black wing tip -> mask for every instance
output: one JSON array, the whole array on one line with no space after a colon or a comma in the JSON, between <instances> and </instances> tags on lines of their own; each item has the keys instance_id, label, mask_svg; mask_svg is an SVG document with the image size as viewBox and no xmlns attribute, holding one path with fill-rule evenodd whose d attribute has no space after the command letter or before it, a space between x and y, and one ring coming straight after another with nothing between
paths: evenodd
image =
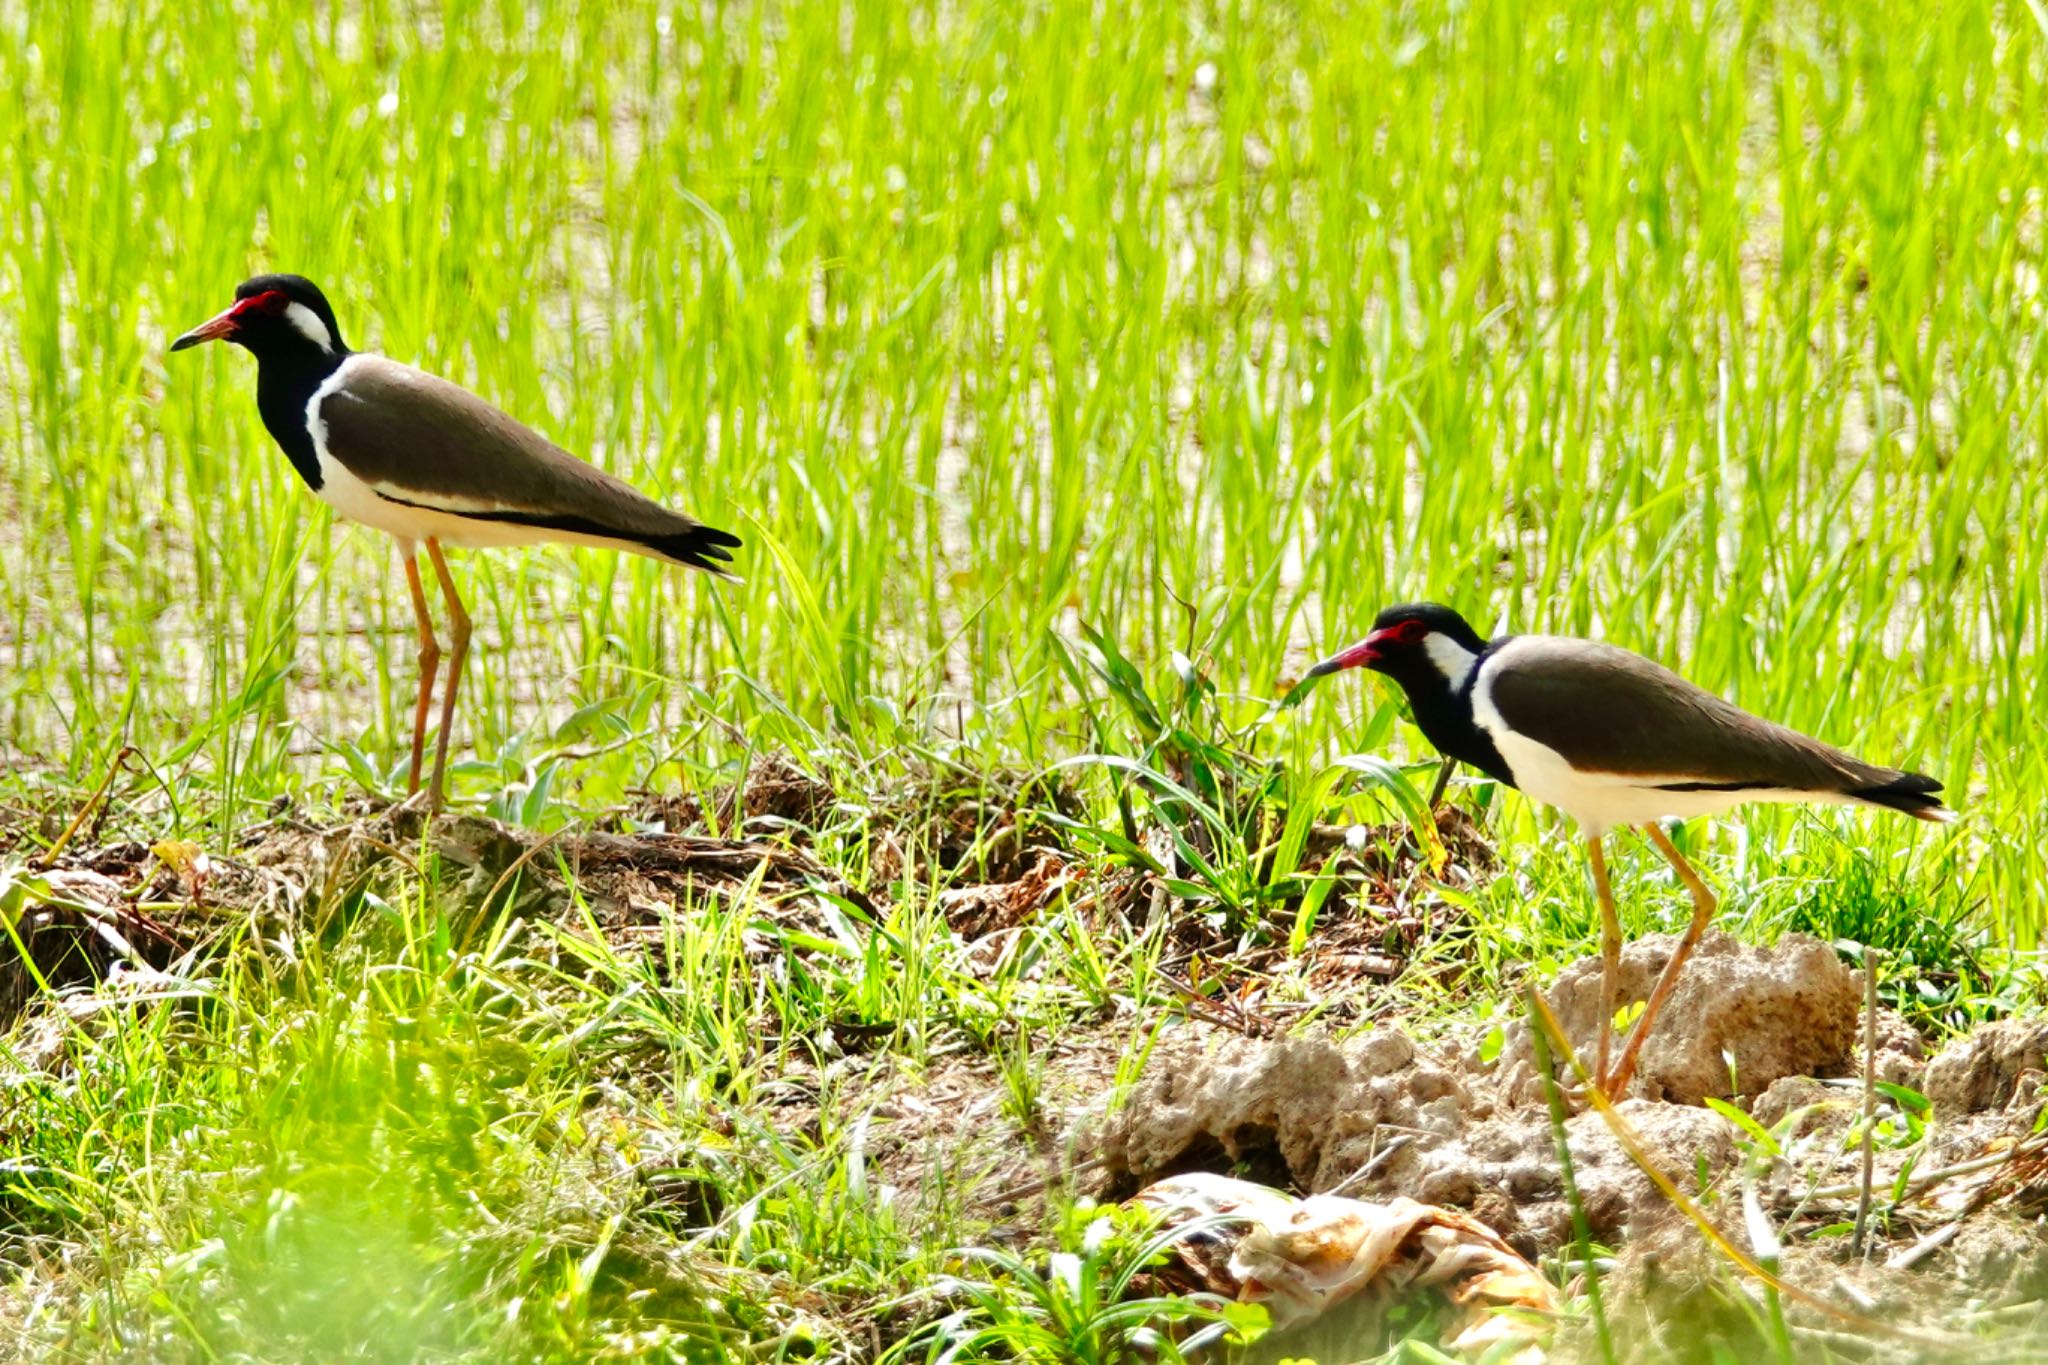
<instances>
[{"instance_id":1,"label":"black wing tip","mask_svg":"<svg viewBox=\"0 0 2048 1365\"><path fill-rule=\"evenodd\" d=\"M644 537L641 543L661 555L684 565L705 570L723 577L732 577L725 566L732 561L731 550L742 546L743 542L737 535L714 527L699 525L685 531L669 535Z\"/></svg>"},{"instance_id":2,"label":"black wing tip","mask_svg":"<svg viewBox=\"0 0 2048 1365\"><path fill-rule=\"evenodd\" d=\"M1857 800L1898 811L1924 821L1946 823L1956 819L1955 812L1945 805L1938 794L1942 791L1942 782L1923 774L1904 772L1886 782L1853 790L1846 794Z\"/></svg>"}]
</instances>

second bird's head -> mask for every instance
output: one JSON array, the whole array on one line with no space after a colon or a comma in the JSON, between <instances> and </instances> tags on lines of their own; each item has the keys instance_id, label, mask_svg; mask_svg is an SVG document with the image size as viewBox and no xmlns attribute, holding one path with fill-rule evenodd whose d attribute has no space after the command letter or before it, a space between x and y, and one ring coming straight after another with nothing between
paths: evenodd
<instances>
[{"instance_id":1,"label":"second bird's head","mask_svg":"<svg viewBox=\"0 0 2048 1365\"><path fill-rule=\"evenodd\" d=\"M214 340L228 341L250 350L258 359L338 356L348 352L332 310L320 289L304 277L288 274L269 274L248 279L235 290L235 302L223 312L174 340L169 349L174 352Z\"/></svg>"},{"instance_id":2,"label":"second bird's head","mask_svg":"<svg viewBox=\"0 0 2048 1365\"><path fill-rule=\"evenodd\" d=\"M1386 674L1411 692L1417 687L1461 682L1487 643L1453 608L1427 602L1392 606L1379 613L1369 634L1362 640L1311 667L1307 676L1316 677L1361 666Z\"/></svg>"}]
</instances>

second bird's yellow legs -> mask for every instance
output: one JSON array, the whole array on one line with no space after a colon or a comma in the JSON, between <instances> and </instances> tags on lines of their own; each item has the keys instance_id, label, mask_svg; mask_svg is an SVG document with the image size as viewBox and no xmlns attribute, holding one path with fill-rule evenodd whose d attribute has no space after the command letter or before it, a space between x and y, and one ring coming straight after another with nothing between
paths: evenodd
<instances>
[{"instance_id":1,"label":"second bird's yellow legs","mask_svg":"<svg viewBox=\"0 0 2048 1365\"><path fill-rule=\"evenodd\" d=\"M1595 1075L1604 1087L1608 1073L1614 1017L1619 1007L1618 994L1622 933L1613 901L1603 846L1603 837L1595 836L1586 840L1602 928L1602 987L1601 1016L1597 1047Z\"/></svg>"},{"instance_id":2,"label":"second bird's yellow legs","mask_svg":"<svg viewBox=\"0 0 2048 1365\"><path fill-rule=\"evenodd\" d=\"M1587 842L1602 919L1603 943L1603 1011L1598 1039L1596 1076L1607 1095L1618 1099L1624 1095L1656 1017L1675 987L1684 964L1696 947L1717 907L1714 896L1661 827L1653 823L1642 826L1647 836L1669 862L1693 899L1694 917L1668 961L1611 1072L1608 1066L1613 1020L1618 1007L1621 932L1612 901L1600 838L1590 838Z\"/></svg>"},{"instance_id":3,"label":"second bird's yellow legs","mask_svg":"<svg viewBox=\"0 0 2048 1365\"><path fill-rule=\"evenodd\" d=\"M429 537L424 543L449 613L451 638L446 688L443 698L440 728L427 800L429 810L438 810L443 803L445 771L456 699L471 636L471 622L458 593L437 540ZM409 546L400 546L418 629L420 680L414 723L408 783L409 797L419 792L424 753L425 727L441 651L435 639L416 554Z\"/></svg>"}]
</instances>

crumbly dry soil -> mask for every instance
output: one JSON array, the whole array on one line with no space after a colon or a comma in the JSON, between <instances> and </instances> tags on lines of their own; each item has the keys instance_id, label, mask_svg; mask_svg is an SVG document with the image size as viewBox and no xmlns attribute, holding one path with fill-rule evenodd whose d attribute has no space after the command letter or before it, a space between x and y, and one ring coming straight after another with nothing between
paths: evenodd
<instances>
[{"instance_id":1,"label":"crumbly dry soil","mask_svg":"<svg viewBox=\"0 0 2048 1365\"><path fill-rule=\"evenodd\" d=\"M1492 1041L1476 1030L1420 1045L1394 1021L1338 1009L1309 1026L1192 997L1178 1017L1141 1019L1111 1010L1051 1038L1032 1038L1034 1093L1021 1099L990 1050L962 1046L917 1062L853 1039L843 1058L789 1079L795 1100L775 1120L804 1126L824 1102L866 1114L871 1161L902 1196L962 1199L993 1240L1031 1240L1042 1200L1058 1192L1120 1197L1159 1177L1196 1170L1232 1171L1287 1189L1385 1199L1400 1195L1473 1213L1532 1258L1564 1249L1574 1237L1554 1127L1526 1023ZM1902 1180L1909 1193L1880 1225L1877 1258L1848 1265L1847 1238L1794 1235L1853 1219L1862 1158L1849 1138L1862 1102L1861 983L1828 945L1794 934L1765 949L1710 932L1671 997L1630 1092L1609 1114L1581 1107L1561 1125L1593 1239L1624 1250L1618 1285L1699 1285L1703 1239L1644 1168L1659 1170L1741 1245L1743 1182L1788 1240L1784 1274L1876 1318L1922 1319L1937 1302L2020 1303L2048 1294L2048 1142L2033 1136L2048 1090L2048 1019L2004 1020L1949 1043L1932 1057L1902 1018L1880 1014L1874 1073L1932 1101L1925 1146L1879 1146L1874 1184L1883 1205ZM753 886L758 913L806 921L822 915L820 891L859 904L887 894L888 880L929 859L953 880L940 900L973 965L993 966L1033 917L1058 904L1133 919L1174 910L1142 874L1090 867L1029 828L1018 790L980 792L966 815L911 794L872 808L885 864L866 887L847 884L791 836L833 804L829 786L776 766L714 816L727 827L745 800L745 840L645 830L702 828L702 810L648 806L607 829L536 837L475 817L378 811L334 827L271 820L234 857L214 858L201 886L134 843L71 850L46 875L76 909L44 908L28 921L28 943L53 983L89 983L121 965L163 964L204 938L211 924L252 914L290 921L337 904L336 893L378 878L425 846L464 880L458 900L481 914L510 898L528 914L564 913L567 869L605 932L623 944L658 933L664 918ZM1400 947L1442 927L1413 892L1412 858L1355 869L1375 893L1325 918L1293 978L1298 983L1401 970ZM1600 1011L1599 962L1592 956L1567 968L1545 995L1576 1053L1591 1059ZM1184 952L1255 979L1286 953L1175 924ZM1624 998L1641 1000L1667 961L1673 940L1651 935L1623 952ZM1775 1156L1704 1102L1730 1102L1779 1133ZM11 1013L30 996L21 972L0 962L0 1007ZM1452 843L1475 865L1486 856L1473 831L1454 830ZM1325 856L1361 860L1360 841L1335 837ZM184 907L161 920L136 904Z\"/></svg>"}]
</instances>

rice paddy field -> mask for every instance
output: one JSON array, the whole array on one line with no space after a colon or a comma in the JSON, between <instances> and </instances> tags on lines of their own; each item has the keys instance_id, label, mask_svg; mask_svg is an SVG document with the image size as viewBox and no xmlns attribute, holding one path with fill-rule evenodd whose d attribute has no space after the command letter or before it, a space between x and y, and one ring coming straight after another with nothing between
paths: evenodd
<instances>
[{"instance_id":1,"label":"rice paddy field","mask_svg":"<svg viewBox=\"0 0 2048 1365\"><path fill-rule=\"evenodd\" d=\"M1598 914L1570 823L1469 771L1431 818L1435 756L1384 679L1348 673L1281 707L1307 666L1407 599L1452 603L1483 629L1593 635L1661 660L1753 711L1943 782L1962 819L1943 828L1845 808L1758 807L1675 834L1722 898L1717 926L1762 953L1810 934L1828 953L1923 1057L2002 1029L1994 1097L1954 1111L1904 1062L1870 1116L1846 1061L1840 1126L1813 1140L1731 1071L1712 1107L1633 1099L1612 1122L1710 1135L1665 1151L1677 1199L1616 1225L1545 1144L1533 1163L1570 1225L1500 1229L1549 1295L1494 1359L2022 1359L2048 1348L2048 1155L2038 1155L2048 873L2048 381L2042 344L2048 179L2048 10L2016 3L1075 3L161 5L0 4L0 1074L0 1351L39 1359L1083 1361L1480 1358L1412 1291L1313 1341L1174 1273L1152 1222L1121 1203L1154 1175L1206 1168L1308 1194L1351 1174L1305 1164L1285 1117L1317 1079L1156 1170L1128 1160L1161 1058L1412 1042L1470 1091L1533 1030L1525 997L1598 948ZM448 376L639 487L743 538L736 583L585 549L454 554L478 633L454 733L449 816L403 809L417 646L390 540L333 518L262 429L247 354L165 348L268 269L317 280L350 341ZM1612 861L1629 936L1683 927L1691 902L1648 843L1622 838ZM1871 1131L1883 1152L1870 1240L1854 1255L1829 1171ZM1982 1159L1999 1178L1940 1207L1913 1174ZM1540 1131L1574 1153L1606 1118L1560 1098ZM1486 1199L1384 1186L1500 1223Z\"/></svg>"}]
</instances>

